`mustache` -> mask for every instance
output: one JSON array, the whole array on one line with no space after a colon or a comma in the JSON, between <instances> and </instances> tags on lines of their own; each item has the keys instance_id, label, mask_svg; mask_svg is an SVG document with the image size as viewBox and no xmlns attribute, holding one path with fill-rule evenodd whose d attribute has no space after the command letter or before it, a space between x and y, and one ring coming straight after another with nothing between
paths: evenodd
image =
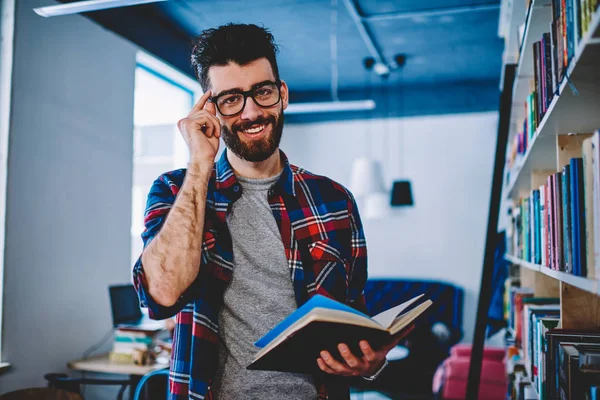
<instances>
[{"instance_id":1,"label":"mustache","mask_svg":"<svg viewBox=\"0 0 600 400\"><path fill-rule=\"evenodd\" d=\"M243 123L235 124L233 125L232 130L235 132L248 129L256 125L265 125L269 123L270 123L274 126L276 123L275 117L274 116L271 116L267 117L260 117L253 121L241 122Z\"/></svg>"}]
</instances>

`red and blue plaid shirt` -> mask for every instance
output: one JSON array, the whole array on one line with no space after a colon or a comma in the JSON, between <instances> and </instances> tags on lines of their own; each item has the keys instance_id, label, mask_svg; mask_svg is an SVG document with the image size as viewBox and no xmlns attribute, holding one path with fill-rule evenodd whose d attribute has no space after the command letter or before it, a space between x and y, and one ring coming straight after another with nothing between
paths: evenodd
<instances>
[{"instance_id":1,"label":"red and blue plaid shirt","mask_svg":"<svg viewBox=\"0 0 600 400\"><path fill-rule=\"evenodd\" d=\"M367 277L367 256L365 239L356 204L351 193L339 184L325 177L315 175L289 164L285 155L281 152L284 168L280 178L270 190L268 200L281 234L289 267L297 305L301 305L315 294L325 295L365 311L363 289ZM173 306L165 307L156 303L148 293L141 256L133 267L133 281L139 295L141 305L148 308L151 318L160 319L176 316L169 384L169 398L174 400L189 399L212 399L210 384L216 374L219 336L218 318L225 290L234 272L234 263L231 237L226 222L226 216L232 205L241 195L242 188L237 180L225 152L215 164L208 186L200 271L196 279ZM154 183L148 196L145 214L145 230L142 235L144 247L158 234L184 181L186 170L182 169L162 174ZM340 386L321 377L315 379L320 398L332 397Z\"/></svg>"}]
</instances>

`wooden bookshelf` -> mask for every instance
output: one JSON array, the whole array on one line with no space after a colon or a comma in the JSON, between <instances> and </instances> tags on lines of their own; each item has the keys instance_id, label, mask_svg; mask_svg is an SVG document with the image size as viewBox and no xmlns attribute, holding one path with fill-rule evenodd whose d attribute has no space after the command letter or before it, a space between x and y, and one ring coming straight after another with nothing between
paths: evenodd
<instances>
[{"instance_id":1,"label":"wooden bookshelf","mask_svg":"<svg viewBox=\"0 0 600 400\"><path fill-rule=\"evenodd\" d=\"M533 134L527 138L526 150L505 166L502 199L511 201L516 207L515 225L510 225L515 233L523 228L535 233L525 232L523 238L507 243L509 250L515 254L532 254L531 259L540 259L539 231L539 214L536 215L536 228L529 228L531 211L527 210L527 202L520 203L520 199L531 195L532 191L545 185L548 177L563 170L572 158L583 157L582 141L600 129L600 8L593 12L588 28L574 48L573 56L546 109ZM531 83L535 79L536 63L533 50L534 43L541 40L544 33L550 32L553 17L552 0L507 0L507 6L513 10L506 13L512 20L502 22L509 29L511 37L505 37L505 62L517 61L515 77L512 89L512 103L510 109L507 161L514 150L515 139L522 131L527 112L526 104L535 85ZM519 286L531 288L534 297L543 298L560 298L560 317L558 328L580 330L600 330L600 275L593 278L578 276L524 260L511 254L505 254L505 260L519 267ZM527 391L526 398L540 398L535 383L524 387ZM533 381L528 371L518 371L524 378ZM534 236L536 258L533 254L530 234ZM547 103L545 83L540 95ZM543 70L546 61L543 57L538 65ZM539 195L532 200L536 208L539 204ZM515 42L519 43L517 57L514 53ZM522 212L523 219L519 220L518 212ZM541 249L545 249L546 243L541 243ZM580 264L575 262L576 271ZM518 245L519 249L509 249ZM513 339L516 332L511 332Z\"/></svg>"},{"instance_id":2,"label":"wooden bookshelf","mask_svg":"<svg viewBox=\"0 0 600 400\"><path fill-rule=\"evenodd\" d=\"M574 275L551 269L545 266L528 262L509 255L505 255L506 260L514 264L532 271L540 273L564 283L565 283L589 293L596 295L600 295L600 288L599 281L595 279L589 279L584 277L574 276Z\"/></svg>"},{"instance_id":3,"label":"wooden bookshelf","mask_svg":"<svg viewBox=\"0 0 600 400\"><path fill-rule=\"evenodd\" d=\"M600 128L600 48L600 11L595 11L589 31L583 36L569 67L566 75L569 79L564 78L537 129L524 156L518 160L509 174L504 193L509 198L531 190L529 180L533 171L553 169L557 167L555 157L549 156L556 147L556 135L590 133ZM530 81L533 77L533 68L532 43L540 38L543 32L548 32L551 15L548 0L532 1L527 20L527 26L513 91L513 104L509 137L509 144L525 118L524 103L530 91ZM573 93L569 81L577 91L578 94Z\"/></svg>"}]
</instances>

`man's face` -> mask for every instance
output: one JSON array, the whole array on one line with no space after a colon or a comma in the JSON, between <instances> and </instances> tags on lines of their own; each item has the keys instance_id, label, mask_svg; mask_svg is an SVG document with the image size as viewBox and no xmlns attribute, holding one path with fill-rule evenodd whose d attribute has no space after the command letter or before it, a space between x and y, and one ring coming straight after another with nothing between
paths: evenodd
<instances>
[{"instance_id":1,"label":"man's face","mask_svg":"<svg viewBox=\"0 0 600 400\"><path fill-rule=\"evenodd\" d=\"M221 132L225 143L229 150L242 159L253 162L264 161L276 151L279 145L282 134L284 121L283 110L288 106L288 87L282 80L281 90L281 100L276 104L267 108L257 105L253 98L248 96L243 110L234 116L224 116L217 110L217 116L221 123ZM208 75L214 97L224 92L232 90L247 91L253 88L258 84L266 81L275 82L275 77L269 62L266 58L261 58L243 66L231 62L224 66L211 66Z\"/></svg>"}]
</instances>

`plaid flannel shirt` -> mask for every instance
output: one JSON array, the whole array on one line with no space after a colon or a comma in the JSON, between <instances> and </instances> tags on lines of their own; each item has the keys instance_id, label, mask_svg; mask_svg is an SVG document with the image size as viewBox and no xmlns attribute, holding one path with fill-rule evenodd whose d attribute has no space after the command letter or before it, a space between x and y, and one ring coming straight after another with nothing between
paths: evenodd
<instances>
[{"instance_id":1,"label":"plaid flannel shirt","mask_svg":"<svg viewBox=\"0 0 600 400\"><path fill-rule=\"evenodd\" d=\"M280 178L270 190L268 200L281 234L286 254L297 305L301 305L314 295L319 294L341 301L358 309L365 310L363 290L367 277L367 256L365 239L356 204L351 193L339 184L327 178L315 175L289 164L285 154L281 153L284 168ZM226 222L226 216L232 205L241 195L242 188L237 181L225 151L215 165L208 185L200 271L196 279L173 306L165 307L156 303L148 293L141 256L133 267L133 279L142 307L148 307L151 319L164 319L176 315L176 320L169 381L169 399L212 399L210 384L216 374L219 336L218 317L224 293L234 271L234 264L231 238ZM145 231L141 234L145 247L158 234L184 181L186 169L179 169L161 175L154 183L148 196L145 214ZM320 399L338 397L332 394L347 386L336 380L315 379Z\"/></svg>"}]
</instances>

